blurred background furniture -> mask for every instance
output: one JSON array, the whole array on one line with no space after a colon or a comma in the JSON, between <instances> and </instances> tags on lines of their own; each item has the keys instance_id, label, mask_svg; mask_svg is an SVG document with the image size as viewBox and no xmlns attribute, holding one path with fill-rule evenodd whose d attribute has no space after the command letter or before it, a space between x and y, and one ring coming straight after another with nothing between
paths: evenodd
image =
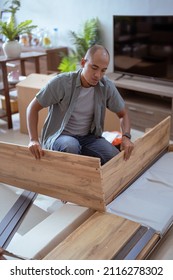
<instances>
[{"instance_id":1,"label":"blurred background furniture","mask_svg":"<svg viewBox=\"0 0 173 280\"><path fill-rule=\"evenodd\" d=\"M21 57L13 59L7 59L3 54L2 48L2 43L0 43L0 89L1 101L4 108L0 108L0 118L7 119L8 123L8 129L13 127L12 123L11 114L16 112L17 108L16 104L17 100L10 99L10 90L16 86L17 82L21 82L21 79L12 84L14 85L9 84L8 77L9 72L12 71L14 66L19 66L19 71L20 77L28 76L33 73L38 73L47 74L58 73L58 67L60 63L63 56L68 54L68 47L45 48L40 46L22 46L22 53Z\"/></svg>"},{"instance_id":2,"label":"blurred background furniture","mask_svg":"<svg viewBox=\"0 0 173 280\"><path fill-rule=\"evenodd\" d=\"M68 54L68 48L66 47L60 47L58 48L54 48L46 49L46 51L47 57L46 55L47 61L47 73L50 74L56 72L58 72L58 67L60 63L62 58L65 54L66 57Z\"/></svg>"},{"instance_id":3,"label":"blurred background furniture","mask_svg":"<svg viewBox=\"0 0 173 280\"><path fill-rule=\"evenodd\" d=\"M129 112L131 123L131 127L140 131L145 132L146 128L150 128L154 126L168 116L171 116L171 128L170 135L171 141L173 138L173 104L172 83L166 81L162 81L155 78L145 77L138 75L127 74L123 74L118 72L106 74L113 81L115 85L118 89L123 97L126 103L127 108Z\"/></svg>"},{"instance_id":4,"label":"blurred background furniture","mask_svg":"<svg viewBox=\"0 0 173 280\"><path fill-rule=\"evenodd\" d=\"M10 86L8 82L8 78L7 65L5 65L9 62L18 61L20 62L21 74L22 76L26 76L25 62L28 60L31 61L31 60L34 62L35 70L36 73L40 73L40 69L39 60L40 57L46 56L46 53L44 52L24 52L26 53L21 53L21 56L17 58L7 58L4 56L0 56L0 63L2 71L2 79L3 87L1 91L1 94L4 95L5 99L5 110L1 110L0 113L0 118L6 118L7 116L8 127L9 129L13 127L12 122L11 114L10 97L10 93L9 95L10 90ZM17 80L16 83L18 82Z\"/></svg>"}]
</instances>

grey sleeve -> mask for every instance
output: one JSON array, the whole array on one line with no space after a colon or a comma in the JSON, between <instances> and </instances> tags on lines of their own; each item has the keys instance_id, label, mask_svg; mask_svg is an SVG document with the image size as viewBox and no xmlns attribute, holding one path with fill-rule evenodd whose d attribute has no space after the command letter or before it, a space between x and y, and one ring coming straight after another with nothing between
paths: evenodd
<instances>
[{"instance_id":1,"label":"grey sleeve","mask_svg":"<svg viewBox=\"0 0 173 280\"><path fill-rule=\"evenodd\" d=\"M125 102L118 90L112 81L108 80L107 81L107 108L112 111L116 113L117 113L124 109L125 107Z\"/></svg>"},{"instance_id":2,"label":"grey sleeve","mask_svg":"<svg viewBox=\"0 0 173 280\"><path fill-rule=\"evenodd\" d=\"M46 86L39 91L36 95L36 97L38 101L42 107L47 107L52 105L56 103L59 103L62 98L63 98L64 92L63 86L61 82L61 79L57 77L56 77L49 81Z\"/></svg>"}]
</instances>

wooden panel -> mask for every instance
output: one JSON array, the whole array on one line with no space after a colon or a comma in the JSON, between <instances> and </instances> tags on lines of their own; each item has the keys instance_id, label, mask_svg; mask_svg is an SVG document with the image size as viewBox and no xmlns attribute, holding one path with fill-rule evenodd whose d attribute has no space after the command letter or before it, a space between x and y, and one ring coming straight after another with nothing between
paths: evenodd
<instances>
[{"instance_id":1,"label":"wooden panel","mask_svg":"<svg viewBox=\"0 0 173 280\"><path fill-rule=\"evenodd\" d=\"M101 187L100 164L100 160L97 158L82 156L59 152L49 151L45 150L45 156L40 160L36 160L30 153L27 147L0 142L0 153L1 157L0 164L0 182L1 182L19 187L39 193L54 197L88 207L104 211L104 195Z\"/></svg>"},{"instance_id":2,"label":"wooden panel","mask_svg":"<svg viewBox=\"0 0 173 280\"><path fill-rule=\"evenodd\" d=\"M150 260L173 260L173 223L169 228L165 235L160 239L155 250L152 250L150 255L149 255L147 259Z\"/></svg>"},{"instance_id":3,"label":"wooden panel","mask_svg":"<svg viewBox=\"0 0 173 280\"><path fill-rule=\"evenodd\" d=\"M72 259L80 260L89 259L97 260L102 259L112 259L116 253L120 251L122 247L126 244L132 235L140 228L140 224L134 222L112 214L106 213L101 213L97 212L93 215L70 235L51 252L43 259L49 260Z\"/></svg>"},{"instance_id":4,"label":"wooden panel","mask_svg":"<svg viewBox=\"0 0 173 280\"><path fill-rule=\"evenodd\" d=\"M162 106L159 105L161 104L155 101L155 105L151 104L144 103L142 99L141 101L140 98L138 102L139 103L131 101L130 102L126 100L126 104L128 108L129 113L132 127L136 129L143 130L144 132L146 128L149 128L154 126L171 114L171 110L162 102Z\"/></svg>"},{"instance_id":5,"label":"wooden panel","mask_svg":"<svg viewBox=\"0 0 173 280\"><path fill-rule=\"evenodd\" d=\"M153 251L154 246L156 246L160 239L160 236L158 234L154 234L154 235L148 243L144 248L139 254L136 259L138 260L145 259L148 257L149 253L151 253L152 249Z\"/></svg>"},{"instance_id":6,"label":"wooden panel","mask_svg":"<svg viewBox=\"0 0 173 280\"><path fill-rule=\"evenodd\" d=\"M170 116L165 119L156 126L145 134L135 142L135 146L131 156L128 161L124 161L123 157L124 155L124 151L118 155L101 167L102 171L102 180L103 188L105 195L106 204L110 203L120 191L121 191L149 164L150 164L157 155L168 146L169 142L170 128Z\"/></svg>"}]
</instances>

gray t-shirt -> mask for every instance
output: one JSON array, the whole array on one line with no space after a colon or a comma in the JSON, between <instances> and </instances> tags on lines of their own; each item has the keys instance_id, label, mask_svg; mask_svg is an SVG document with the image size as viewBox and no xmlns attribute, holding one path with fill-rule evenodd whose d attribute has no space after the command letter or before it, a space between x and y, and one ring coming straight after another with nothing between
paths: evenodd
<instances>
[{"instance_id":1,"label":"gray t-shirt","mask_svg":"<svg viewBox=\"0 0 173 280\"><path fill-rule=\"evenodd\" d=\"M36 97L38 101L42 107L49 107L49 112L43 127L42 132L41 140L43 148L52 149L52 146L55 140L62 132L65 128L71 117L73 112L79 95L82 87L80 77L82 69L76 72L62 73L53 78L48 84L37 93ZM124 101L113 83L105 75L98 83L94 88L94 114L93 119L91 124L90 133L93 133L97 136L101 136L103 130L104 124L105 112L107 108L116 113L124 109L125 105Z\"/></svg>"},{"instance_id":2,"label":"gray t-shirt","mask_svg":"<svg viewBox=\"0 0 173 280\"><path fill-rule=\"evenodd\" d=\"M74 109L70 118L62 133L62 134L69 135L75 135L82 136L87 135L90 131L91 125L93 120L94 112L94 87L92 87L86 88L82 87L79 95L76 102Z\"/></svg>"}]
</instances>

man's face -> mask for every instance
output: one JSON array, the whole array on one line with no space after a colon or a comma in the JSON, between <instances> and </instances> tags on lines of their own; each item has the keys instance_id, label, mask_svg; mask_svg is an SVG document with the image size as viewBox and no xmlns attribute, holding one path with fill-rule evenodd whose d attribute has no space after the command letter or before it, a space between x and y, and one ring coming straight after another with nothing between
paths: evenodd
<instances>
[{"instance_id":1,"label":"man's face","mask_svg":"<svg viewBox=\"0 0 173 280\"><path fill-rule=\"evenodd\" d=\"M109 57L107 53L102 51L98 50L93 56L86 59L82 59L81 64L83 67L81 78L82 84L84 87L95 86L96 86L100 79L102 78L106 71L109 63Z\"/></svg>"}]
</instances>

